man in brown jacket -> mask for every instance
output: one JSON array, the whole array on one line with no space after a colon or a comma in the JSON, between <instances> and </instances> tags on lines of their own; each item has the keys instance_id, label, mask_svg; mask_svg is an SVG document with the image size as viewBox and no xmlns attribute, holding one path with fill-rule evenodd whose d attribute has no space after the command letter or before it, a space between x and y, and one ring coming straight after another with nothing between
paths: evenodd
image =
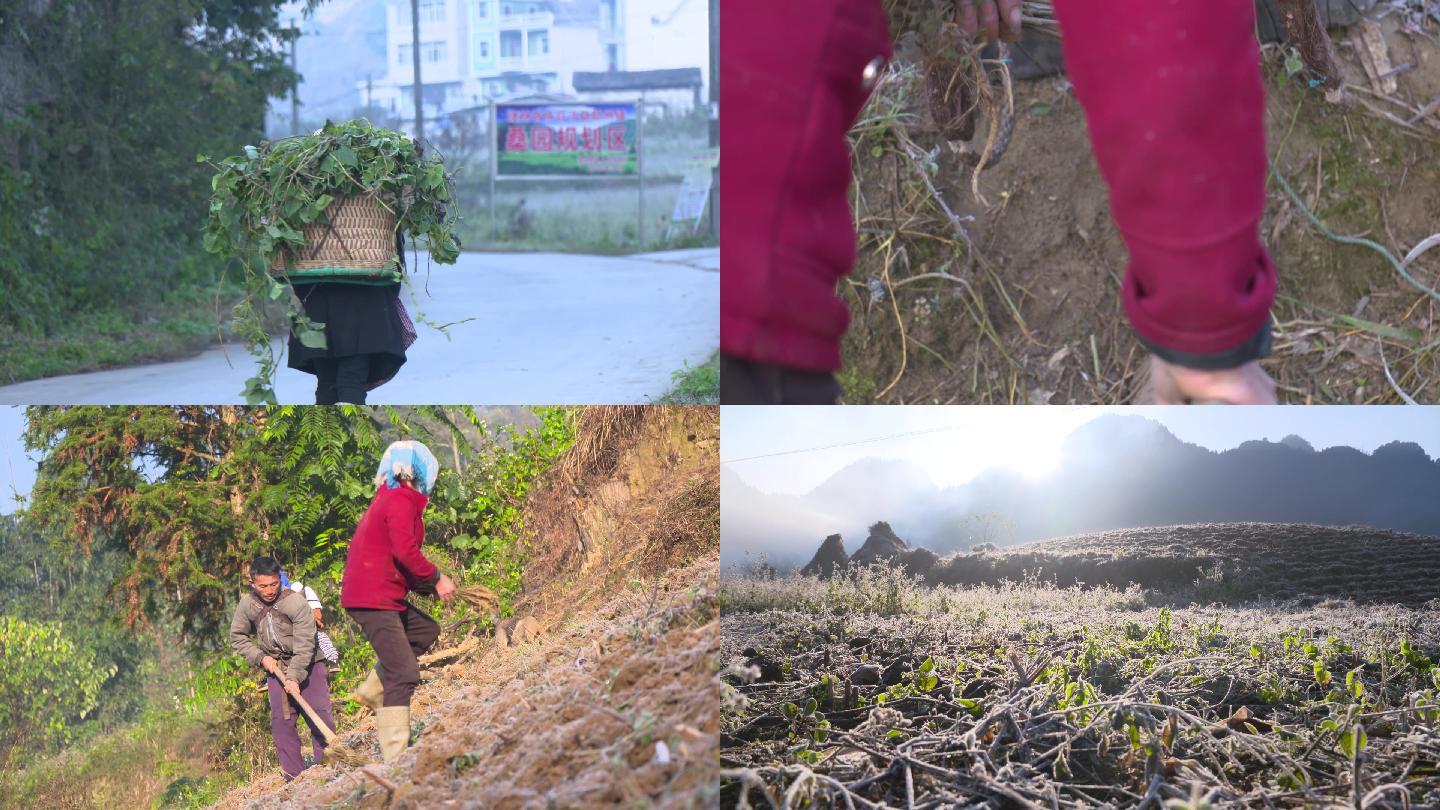
<instances>
[{"instance_id":1,"label":"man in brown jacket","mask_svg":"<svg viewBox=\"0 0 1440 810\"><path fill-rule=\"evenodd\" d=\"M298 592L281 587L279 562L269 557L257 557L250 564L250 590L242 595L233 617L230 634L232 649L252 664L266 669L271 713L271 728L284 778L289 782L306 767L301 755L295 716L303 713L286 698L287 694L303 697L327 725L334 727L328 683L328 672L324 660L317 657L315 617L305 597ZM326 743L321 730L306 716L312 737L314 763L322 762ZM283 674L283 681L274 674L277 670Z\"/></svg>"}]
</instances>

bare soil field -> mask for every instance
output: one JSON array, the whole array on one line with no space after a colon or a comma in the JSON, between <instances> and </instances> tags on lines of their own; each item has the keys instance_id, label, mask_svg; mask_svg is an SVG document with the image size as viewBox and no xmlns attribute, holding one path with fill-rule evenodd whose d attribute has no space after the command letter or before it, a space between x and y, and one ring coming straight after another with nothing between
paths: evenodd
<instances>
[{"instance_id":1,"label":"bare soil field","mask_svg":"<svg viewBox=\"0 0 1440 810\"><path fill-rule=\"evenodd\" d=\"M1365 528L1342 528L1289 524L1231 523L1203 524L1110 531L1003 548L1000 552L956 555L937 562L926 575L927 581L945 584L994 584L1006 579L1018 581L1027 576L1063 586L1111 584L1122 588L1132 583L1148 588L1173 588L1189 585L1203 596L1226 599L1262 597L1316 601L1332 597L1350 598L1359 603L1394 603L1418 606L1440 598L1440 538Z\"/></svg>"}]
</instances>

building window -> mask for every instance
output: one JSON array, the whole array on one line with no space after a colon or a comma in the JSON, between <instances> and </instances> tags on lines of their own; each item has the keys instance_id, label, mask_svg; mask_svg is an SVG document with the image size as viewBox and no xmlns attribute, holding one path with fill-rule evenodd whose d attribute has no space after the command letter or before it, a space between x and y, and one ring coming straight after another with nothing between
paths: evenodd
<instances>
[{"instance_id":1,"label":"building window","mask_svg":"<svg viewBox=\"0 0 1440 810\"><path fill-rule=\"evenodd\" d=\"M537 6L533 4L528 6L527 14L531 15L535 15L537 12Z\"/></svg>"},{"instance_id":2,"label":"building window","mask_svg":"<svg viewBox=\"0 0 1440 810\"><path fill-rule=\"evenodd\" d=\"M434 41L422 43L421 50L422 59L429 63L439 63L445 61L446 57L446 41Z\"/></svg>"},{"instance_id":3,"label":"building window","mask_svg":"<svg viewBox=\"0 0 1440 810\"><path fill-rule=\"evenodd\" d=\"M607 55L608 71L619 71L618 45L610 43L607 47Z\"/></svg>"},{"instance_id":4,"label":"building window","mask_svg":"<svg viewBox=\"0 0 1440 810\"><path fill-rule=\"evenodd\" d=\"M429 22L443 22L445 19L445 4L446 0L419 0L418 6L419 18L422 23Z\"/></svg>"},{"instance_id":5,"label":"building window","mask_svg":"<svg viewBox=\"0 0 1440 810\"><path fill-rule=\"evenodd\" d=\"M490 4L489 0L478 0L476 7L477 9L477 18L482 20L489 19L489 10Z\"/></svg>"},{"instance_id":6,"label":"building window","mask_svg":"<svg viewBox=\"0 0 1440 810\"><path fill-rule=\"evenodd\" d=\"M549 54L549 46L548 31L542 30L529 32L528 41L528 56L535 57Z\"/></svg>"},{"instance_id":7,"label":"building window","mask_svg":"<svg viewBox=\"0 0 1440 810\"><path fill-rule=\"evenodd\" d=\"M522 36L520 31L503 31L500 37L500 58L521 58L522 54Z\"/></svg>"},{"instance_id":8,"label":"building window","mask_svg":"<svg viewBox=\"0 0 1440 810\"><path fill-rule=\"evenodd\" d=\"M501 15L504 17L510 17L512 14L512 8L510 4L506 3L502 4L501 11Z\"/></svg>"},{"instance_id":9,"label":"building window","mask_svg":"<svg viewBox=\"0 0 1440 810\"><path fill-rule=\"evenodd\" d=\"M478 44L478 52L481 60L487 61L491 60L490 41L487 39L481 39Z\"/></svg>"},{"instance_id":10,"label":"building window","mask_svg":"<svg viewBox=\"0 0 1440 810\"><path fill-rule=\"evenodd\" d=\"M398 45L398 54L397 63L401 65L406 65L411 63L412 59L412 45L407 43Z\"/></svg>"},{"instance_id":11,"label":"building window","mask_svg":"<svg viewBox=\"0 0 1440 810\"><path fill-rule=\"evenodd\" d=\"M601 5L601 21L603 30L610 32L616 31L616 8L614 0L602 0Z\"/></svg>"}]
</instances>

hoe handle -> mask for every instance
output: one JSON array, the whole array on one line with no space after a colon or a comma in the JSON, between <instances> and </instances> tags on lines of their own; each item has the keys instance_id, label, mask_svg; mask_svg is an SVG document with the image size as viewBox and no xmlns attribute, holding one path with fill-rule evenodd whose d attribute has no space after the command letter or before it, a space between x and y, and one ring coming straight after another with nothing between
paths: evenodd
<instances>
[{"instance_id":1,"label":"hoe handle","mask_svg":"<svg viewBox=\"0 0 1440 810\"><path fill-rule=\"evenodd\" d=\"M317 714L311 705L302 697L298 695L292 695L287 692L287 696L296 702L310 719L321 731L327 743L334 744L338 741L334 732ZM284 684L285 678L283 672L278 667L268 670Z\"/></svg>"}]
</instances>

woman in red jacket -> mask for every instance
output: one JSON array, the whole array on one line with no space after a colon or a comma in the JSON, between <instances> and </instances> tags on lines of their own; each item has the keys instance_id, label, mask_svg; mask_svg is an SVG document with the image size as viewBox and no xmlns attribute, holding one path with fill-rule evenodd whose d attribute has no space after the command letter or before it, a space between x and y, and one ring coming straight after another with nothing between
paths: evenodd
<instances>
[{"instance_id":1,"label":"woman in red jacket","mask_svg":"<svg viewBox=\"0 0 1440 810\"><path fill-rule=\"evenodd\" d=\"M1258 235L1265 183L1264 100L1254 29L1254 0L1057 0L1053 6L1064 38L1066 67L1087 120L1096 159L1110 188L1112 214L1131 254L1123 290L1127 316L1150 355L1155 395L1161 404L1212 401L1260 404L1274 402L1274 384L1258 364L1270 343L1269 308L1275 292L1275 271ZM880 0L793 0L781 4L744 0L728 7L723 24L737 35L722 35L721 92L727 118L722 134L728 219L722 232L722 401L728 403L830 403L839 396L840 341L850 317L835 291L835 283L850 271L855 251L854 225L846 196L851 176L847 134L891 52ZM1019 33L1020 0L957 0L961 27L1010 40Z\"/></svg>"},{"instance_id":2,"label":"woman in red jacket","mask_svg":"<svg viewBox=\"0 0 1440 810\"><path fill-rule=\"evenodd\" d=\"M439 623L406 601L407 592L433 593L445 602L454 597L457 586L419 551L424 538L422 515L438 473L438 462L425 445L414 441L397 441L385 451L375 477L378 490L351 540L342 580L341 605L358 624L376 652L377 665L353 697L375 711L382 759L389 763L407 748L410 732L410 700L419 682L418 656L435 643L440 633Z\"/></svg>"}]
</instances>

